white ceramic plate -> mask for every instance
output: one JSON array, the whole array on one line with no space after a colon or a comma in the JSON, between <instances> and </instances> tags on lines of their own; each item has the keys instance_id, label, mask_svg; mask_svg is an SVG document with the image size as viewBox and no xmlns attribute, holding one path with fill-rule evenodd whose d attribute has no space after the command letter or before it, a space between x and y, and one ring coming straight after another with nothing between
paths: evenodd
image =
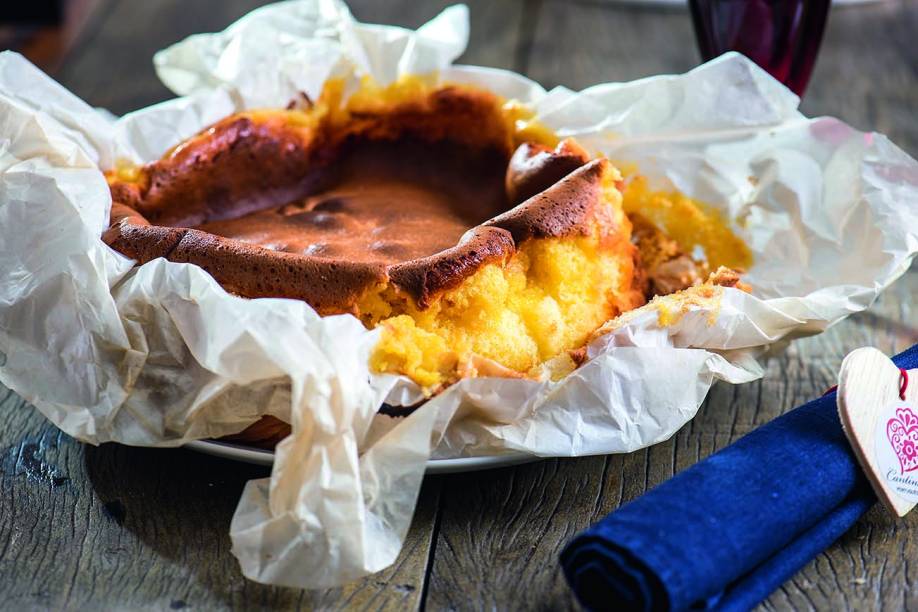
<instances>
[{"instance_id":1,"label":"white ceramic plate","mask_svg":"<svg viewBox=\"0 0 918 612\"><path fill-rule=\"evenodd\" d=\"M500 456L431 460L427 463L426 474L431 475L477 471L501 467L505 467L527 463L535 461L540 458L527 455L504 455ZM195 451L214 456L252 464L268 466L273 465L274 455L273 451L265 450L237 444L207 440L198 440L187 443L184 447Z\"/></svg>"}]
</instances>

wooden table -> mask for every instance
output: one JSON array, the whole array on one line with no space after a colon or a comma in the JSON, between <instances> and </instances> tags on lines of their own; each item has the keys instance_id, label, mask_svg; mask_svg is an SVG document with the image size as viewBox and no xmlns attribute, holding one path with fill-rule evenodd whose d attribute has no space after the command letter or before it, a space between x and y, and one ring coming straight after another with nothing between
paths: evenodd
<instances>
[{"instance_id":1,"label":"wooden table","mask_svg":"<svg viewBox=\"0 0 918 612\"><path fill-rule=\"evenodd\" d=\"M267 470L202 456L188 451L82 445L58 431L13 393L0 388L0 608L33 609L182 608L258 608L467 609L570 608L576 606L559 572L558 553L571 536L622 504L733 440L831 386L844 354L867 344L892 354L918 342L918 268L913 268L870 309L821 335L793 343L783 354L768 361L764 380L740 386L716 384L698 416L667 442L629 455L542 461L520 467L426 479L403 553L390 569L344 588L315 592L268 587L244 580L230 551L229 522L245 481L267 475ZM471 2L472 40L464 62L517 69L550 86L558 84L579 88L593 83L687 70L699 62L686 10L641 8L610 1L485 0ZM247 0L134 2L126 0L80 0L79 35L70 26L52 61L43 42L31 51L53 68L63 84L91 103L121 113L170 97L154 76L150 59L155 50L195 32L219 30L258 4ZM918 154L918 58L914 39L918 29L918 3L892 0L869 6L834 9L804 108L808 115L833 114L860 128L881 130L913 155ZM764 603L766 609L918 609L918 580L909 561L918 557L918 514L897 522L875 508L840 540ZM447 2L352 2L358 19L415 27L433 16Z\"/></svg>"}]
</instances>

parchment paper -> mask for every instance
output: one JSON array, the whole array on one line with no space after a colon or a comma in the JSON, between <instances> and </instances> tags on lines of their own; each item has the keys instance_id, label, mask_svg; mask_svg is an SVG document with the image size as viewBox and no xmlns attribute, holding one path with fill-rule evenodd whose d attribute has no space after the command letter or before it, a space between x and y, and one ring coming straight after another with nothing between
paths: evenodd
<instances>
[{"instance_id":1,"label":"parchment paper","mask_svg":"<svg viewBox=\"0 0 918 612\"><path fill-rule=\"evenodd\" d=\"M337 585L381 569L395 560L408 527L427 458L511 453L563 456L630 451L666 439L694 415L715 378L739 384L762 376L755 355L777 342L818 331L871 304L880 291L905 271L918 249L918 164L881 135L860 133L831 118L807 119L796 110L799 99L746 59L730 54L683 75L596 86L579 93L560 88L546 92L536 83L508 71L451 65L468 43L467 9L456 5L416 31L356 23L341 2L305 0L266 6L220 33L194 36L154 56L159 77L181 97L113 120L80 101L15 53L0 53L0 382L18 392L65 432L85 442L164 446L236 432L268 413L292 422L293 434L278 446L272 478L248 483L231 526L233 549L247 578L300 588ZM315 98L327 78L371 76L384 85L402 74L437 71L442 80L475 83L534 105L540 121L616 161L635 163L655 187L677 189L721 208L750 246L756 260L746 279L754 288L753 296L730 288L663 328L653 307L635 312L627 323L591 343L588 362L558 383L502 379L464 379L403 420L375 415L382 401L411 404L420 392L409 380L369 372L366 359L377 337L351 316L319 317L306 303L277 299L246 300L229 295L197 266L157 260L138 267L100 241L111 202L102 172L120 160L145 163L217 119L242 108L283 106L302 90Z\"/></svg>"}]
</instances>

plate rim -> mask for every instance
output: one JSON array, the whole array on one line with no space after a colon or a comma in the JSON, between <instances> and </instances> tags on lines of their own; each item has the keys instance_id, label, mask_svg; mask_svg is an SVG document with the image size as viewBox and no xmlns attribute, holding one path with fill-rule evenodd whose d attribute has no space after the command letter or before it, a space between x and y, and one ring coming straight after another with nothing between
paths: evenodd
<instances>
[{"instance_id":1,"label":"plate rim","mask_svg":"<svg viewBox=\"0 0 918 612\"><path fill-rule=\"evenodd\" d=\"M538 461L543 458L533 455L517 453L499 455L428 460L425 475L432 475L471 472L518 465ZM193 451L225 459L269 467L273 465L274 451L218 440L195 440L186 443L183 447Z\"/></svg>"}]
</instances>

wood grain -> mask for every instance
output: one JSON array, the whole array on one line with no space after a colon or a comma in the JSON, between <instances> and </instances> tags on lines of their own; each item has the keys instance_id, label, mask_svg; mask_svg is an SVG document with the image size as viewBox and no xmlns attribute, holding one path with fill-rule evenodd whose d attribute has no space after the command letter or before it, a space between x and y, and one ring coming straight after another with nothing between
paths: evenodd
<instances>
[{"instance_id":1,"label":"wood grain","mask_svg":"<svg viewBox=\"0 0 918 612\"><path fill-rule=\"evenodd\" d=\"M873 509L835 545L818 557L764 603L762 608L770 610L798 609L899 610L915 609L918 604L918 579L908 572L908 559L914 559L918 553L915 537L918 533L918 514L913 513L903 519L896 519L878 506ZM818 389L825 381L834 384L835 375L845 354L860 346L874 346L886 354L895 354L918 342L918 315L913 304L918 291L918 266L913 266L906 276L890 288L870 311L856 316L821 335L791 344L790 357L808 365L816 358L816 368L808 367L809 375L801 383L811 382L810 388ZM806 391L805 387L794 390L790 398L799 402Z\"/></svg>"},{"instance_id":2,"label":"wood grain","mask_svg":"<svg viewBox=\"0 0 918 612\"><path fill-rule=\"evenodd\" d=\"M780 414L816 396L833 385L842 357L852 349L870 344L891 355L918 341L918 320L909 302L918 294L918 269L914 268L867 313L859 314L822 335L796 342L768 361L764 379L744 386L715 385L697 417L667 442L626 456L557 460L479 475L460 476L446 486L427 603L432 609L563 609L575 606L560 574L556 556L571 535L641 493ZM687 11L665 11L617 4L546 2L536 26L529 62L531 76L547 86L561 84L578 89L602 81L627 80L660 73L683 72L699 61ZM909 140L914 120L895 111L900 97L914 108L918 95L913 53L893 58L900 33L885 41L874 38L887 25L899 32L914 18L914 4L890 3L894 8L836 11L828 28L824 62L817 65L806 112L836 115L858 126L871 127L875 117L868 112L870 101L890 110L884 130L908 150L918 144ZM767 609L906 609L915 605L914 582L905 579L901 560L917 552L908 542L918 530L918 517L913 516L899 524L873 510L856 528L764 603ZM887 106L891 86L843 107L832 102L839 99L838 67L852 54L851 37L885 47L883 52L860 54L857 67L844 72L865 92L873 81L862 76L883 69L889 75L912 74L912 78ZM895 565L896 579L888 576ZM890 83L903 81L890 75Z\"/></svg>"},{"instance_id":3,"label":"wood grain","mask_svg":"<svg viewBox=\"0 0 918 612\"><path fill-rule=\"evenodd\" d=\"M244 580L230 551L229 522L245 481L266 476L268 471L182 451L141 449L112 445L87 447L62 434L14 394L0 387L0 603L25 609L97 609L101 607L168 609L358 609L391 610L417 609L421 604L442 479L426 479L404 548L392 568L342 588L310 592L268 587ZM261 3L241 0L217 3L175 0L145 3L110 0L97 26L88 31L58 75L63 83L92 104L123 113L171 96L157 81L151 65L152 52L191 33L218 30ZM474 46L467 56L468 62L511 67L524 2L470 3ZM359 19L395 22L413 28L436 15L448 2L423 4L405 0L387 4L384 10L370 0L350 4Z\"/></svg>"},{"instance_id":4,"label":"wood grain","mask_svg":"<svg viewBox=\"0 0 918 612\"><path fill-rule=\"evenodd\" d=\"M63 85L91 104L121 114L174 97L155 76L151 58L156 51L195 33L219 31L243 15L266 2L262 0L225 0L209 2L203 0L140 2L109 0L110 4L98 24L57 75ZM469 51L460 60L470 63L509 68L514 66L514 53L524 14L525 0L508 0L499 2L477 1L468 2L472 25ZM368 22L392 23L408 27L417 27L435 16L444 8L455 3L445 0L420 3L409 0L399 0L382 3L370 0L348 2L355 17Z\"/></svg>"},{"instance_id":5,"label":"wood grain","mask_svg":"<svg viewBox=\"0 0 918 612\"><path fill-rule=\"evenodd\" d=\"M918 268L914 268L870 309L816 337L798 341L767 361L765 379L744 386L715 385L698 416L665 443L628 455L552 460L501 470L427 479L405 548L393 568L341 589L307 592L267 587L243 580L229 549L228 525L245 480L266 476L265 470L180 451L81 445L56 430L12 392L0 391L0 608L37 609L231 609L567 609L576 606L559 573L557 554L575 532L759 425L831 387L842 357L853 348L870 344L891 355L918 341L918 317L912 304L918 292ZM594 83L688 70L698 62L690 21L685 10L659 10L598 1L471 1L471 45L462 62L520 69L547 85L564 84L578 89ZM918 18L918 3L889 0L871 7L833 9L822 54L803 108L809 114L833 114L859 127L884 131L913 155L918 150L916 54L910 49ZM195 32L219 30L261 2L251 0L164 0L153 3L101 0L103 8L73 47L57 77L88 102L121 113L170 97L152 73L152 52ZM918 514L899 522L874 509L838 543L816 559L764 603L763 609L918 609L918 587L907 562L918 557ZM438 13L450 0L429 2L361 0L350 4L358 19L415 27Z\"/></svg>"},{"instance_id":6,"label":"wood grain","mask_svg":"<svg viewBox=\"0 0 918 612\"><path fill-rule=\"evenodd\" d=\"M206 2L201 0L141 2L111 0L97 25L78 45L72 55L56 75L63 85L91 104L122 114L174 96L157 80L151 58L156 51L195 33L221 30L244 14L265 3L258 0L222 0L218 2Z\"/></svg>"},{"instance_id":7,"label":"wood grain","mask_svg":"<svg viewBox=\"0 0 918 612\"><path fill-rule=\"evenodd\" d=\"M738 386L716 383L698 416L668 441L632 454L604 457L549 460L521 467L452 477L443 490L441 518L427 604L433 609L564 609L575 605L559 571L557 556L571 535L664 480L782 413L816 397L833 385L844 354L862 345L873 345L890 355L918 342L918 327L906 325L901 321L918 322L910 302L918 292L918 267L914 267L884 294L870 312L856 315L819 336L795 341L785 352L766 361L767 372L761 381ZM763 605L768 609L874 609L866 603L870 597L877 598L885 609L899 609L902 601L915 605L915 579L907 580L900 560L918 551L910 542L918 532L918 514L899 522L873 510L843 540L813 562ZM897 579L890 579L889 571L896 571Z\"/></svg>"},{"instance_id":8,"label":"wood grain","mask_svg":"<svg viewBox=\"0 0 918 612\"><path fill-rule=\"evenodd\" d=\"M915 119L915 109L918 102L918 53L915 49L915 35L918 30L918 3L911 0L886 0L861 6L835 6L831 11L821 51L817 60L810 86L800 108L808 116L833 115L859 129L883 133L912 156L918 156L918 123Z\"/></svg>"},{"instance_id":9,"label":"wood grain","mask_svg":"<svg viewBox=\"0 0 918 612\"><path fill-rule=\"evenodd\" d=\"M918 29L918 3L910 0L887 0L862 6L836 6L831 10L822 48L800 110L809 116L832 115L862 130L882 132L914 157L918 153L918 126L914 110L918 101L918 53L914 49L914 34ZM535 33L529 63L531 76L546 86L564 85L578 90L599 82L628 80L664 73L681 73L700 63L690 17L686 9L661 10L647 6L592 1L576 3L552 0L544 3Z\"/></svg>"},{"instance_id":10,"label":"wood grain","mask_svg":"<svg viewBox=\"0 0 918 612\"><path fill-rule=\"evenodd\" d=\"M104 601L123 609L146 608L250 609L254 608L403 610L419 606L441 481L430 479L424 484L415 518L399 559L388 570L340 589L308 591L263 586L244 579L230 550L229 523L246 480L268 476L268 470L179 450L132 448L110 443L97 448L78 443L56 429L15 394L5 389L0 393L0 603L0 608L92 609Z\"/></svg>"},{"instance_id":11,"label":"wood grain","mask_svg":"<svg viewBox=\"0 0 918 612\"><path fill-rule=\"evenodd\" d=\"M690 19L686 10L662 10L648 6L622 4L608 5L590 2L574 3L552 0L544 3L535 29L529 63L529 75L547 87L562 85L578 90L597 83L625 81L659 74L683 72L695 66L699 61Z\"/></svg>"}]
</instances>

